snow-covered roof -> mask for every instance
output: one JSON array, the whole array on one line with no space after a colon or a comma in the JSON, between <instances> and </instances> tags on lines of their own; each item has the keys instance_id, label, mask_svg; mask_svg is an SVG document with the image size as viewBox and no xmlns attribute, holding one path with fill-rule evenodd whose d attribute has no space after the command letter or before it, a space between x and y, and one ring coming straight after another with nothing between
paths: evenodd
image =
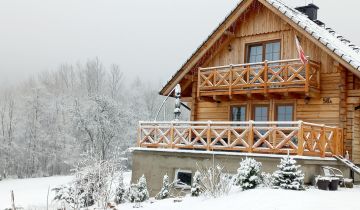
<instances>
[{"instance_id":1,"label":"snow-covered roof","mask_svg":"<svg viewBox=\"0 0 360 210\"><path fill-rule=\"evenodd\" d=\"M325 25L321 26L317 24L311 20L305 15L297 10L288 6L280 0L265 0L270 4L286 16L320 42L333 52L339 56L345 61L355 68L355 69L360 70L360 47L357 46L349 40L338 34L332 29L325 26Z\"/></svg>"},{"instance_id":2,"label":"snow-covered roof","mask_svg":"<svg viewBox=\"0 0 360 210\"><path fill-rule=\"evenodd\" d=\"M297 25L308 33L331 51L337 55L355 69L360 71L360 47L356 45L349 40L344 37L325 25L319 25L310 19L304 14L294 8L288 6L280 0L259 0L260 2L265 1L287 17ZM191 60L197 56L197 52L201 50L203 46L205 46L211 37L215 34L219 32L219 28L224 25L227 21L242 5L246 0L241 0L238 4L226 17L224 21L219 24L219 25L207 38L196 50L190 57L182 66L171 78L164 86L160 92L160 94L164 94L169 84L172 89L177 84L172 84L179 75L184 69Z\"/></svg>"}]
</instances>

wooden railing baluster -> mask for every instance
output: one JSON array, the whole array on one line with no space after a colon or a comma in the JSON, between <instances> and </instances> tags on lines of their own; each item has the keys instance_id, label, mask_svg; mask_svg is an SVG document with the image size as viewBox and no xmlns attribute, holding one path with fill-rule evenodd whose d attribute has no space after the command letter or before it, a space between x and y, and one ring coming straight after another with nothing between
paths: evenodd
<instances>
[{"instance_id":1,"label":"wooden railing baluster","mask_svg":"<svg viewBox=\"0 0 360 210\"><path fill-rule=\"evenodd\" d=\"M210 151L211 141L211 125L209 120L207 127L207 138L206 136L207 142L207 150Z\"/></svg>"}]
</instances>

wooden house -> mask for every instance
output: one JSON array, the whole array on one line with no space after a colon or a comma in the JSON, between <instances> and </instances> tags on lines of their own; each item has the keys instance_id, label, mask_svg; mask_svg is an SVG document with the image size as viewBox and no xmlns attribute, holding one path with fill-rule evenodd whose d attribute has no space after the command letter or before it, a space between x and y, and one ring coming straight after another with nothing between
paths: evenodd
<instances>
[{"instance_id":1,"label":"wooden house","mask_svg":"<svg viewBox=\"0 0 360 210\"><path fill-rule=\"evenodd\" d=\"M237 6L174 75L162 89L159 94L168 96L176 85L180 84L182 91L181 100L187 103L191 109L190 122L140 122L139 126L138 147L134 153L134 180L142 173L151 173L141 161L147 159L153 161L152 167L162 168L169 173L179 167L180 161L167 162L165 166L160 163L153 165L156 161L165 160L159 157L152 159L148 157L159 151L165 152L168 159L172 155L190 161L196 152L207 151L223 155L254 154L263 157L289 153L298 157L308 157L313 160L327 160L337 164L334 155L344 155L348 151L350 159L355 163L360 164L360 95L360 48L317 19L317 12L319 8L312 4L297 8L292 8L277 0L243 0ZM295 39L298 39L307 57L307 61L302 62L299 58ZM195 168L189 165L183 166L190 171ZM319 173L318 168L313 170L313 174ZM172 163L172 169L168 169ZM154 175L148 175L154 179Z\"/></svg>"}]
</instances>

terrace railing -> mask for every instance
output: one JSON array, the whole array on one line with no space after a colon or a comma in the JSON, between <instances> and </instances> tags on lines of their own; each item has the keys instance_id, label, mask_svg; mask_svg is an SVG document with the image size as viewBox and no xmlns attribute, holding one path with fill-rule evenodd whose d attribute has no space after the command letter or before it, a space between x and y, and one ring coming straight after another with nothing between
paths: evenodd
<instances>
[{"instance_id":1,"label":"terrace railing","mask_svg":"<svg viewBox=\"0 0 360 210\"><path fill-rule=\"evenodd\" d=\"M138 130L138 147L161 148L186 149L217 151L234 151L256 153L286 154L286 153L309 156L318 156L322 157L336 155L342 155L342 129L338 128L299 121L291 122L256 122L252 121L244 122L182 122L172 122L140 122Z\"/></svg>"},{"instance_id":2,"label":"terrace railing","mask_svg":"<svg viewBox=\"0 0 360 210\"><path fill-rule=\"evenodd\" d=\"M198 87L197 94L198 96L207 95L226 94L230 95L234 94L261 93L283 92L285 90L288 92L303 92L309 95L311 88L318 90L320 89L320 64L309 60L309 63L304 64L298 59L292 59L290 60L284 60L254 63L221 66L205 68L199 68L198 73Z\"/></svg>"}]
</instances>

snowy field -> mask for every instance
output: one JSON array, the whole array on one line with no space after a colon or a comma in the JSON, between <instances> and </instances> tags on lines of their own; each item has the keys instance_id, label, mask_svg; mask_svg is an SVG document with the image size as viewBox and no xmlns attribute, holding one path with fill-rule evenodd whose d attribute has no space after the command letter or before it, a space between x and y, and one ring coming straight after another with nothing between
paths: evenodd
<instances>
[{"instance_id":1,"label":"snowy field","mask_svg":"<svg viewBox=\"0 0 360 210\"><path fill-rule=\"evenodd\" d=\"M56 176L52 177L41 178L21 179L14 179L4 180L0 181L0 210L11 207L11 195L10 193L12 189L14 192L15 202L16 206L22 207L26 209L38 209L41 207L45 208L46 204L48 188L54 188L55 186L67 183L72 180L72 176ZM51 200L54 194L51 190L49 196L49 203Z\"/></svg>"},{"instance_id":2,"label":"snowy field","mask_svg":"<svg viewBox=\"0 0 360 210\"><path fill-rule=\"evenodd\" d=\"M341 209L356 210L360 209L360 205L358 201L360 197L360 186L357 186L353 189L341 189L335 192L318 190L312 188L305 191L276 190L274 189L261 189L250 190L242 192L238 191L231 192L230 195L214 199L199 197L200 198L187 197L175 200L182 202L174 202L174 199L168 199L159 201L152 199L142 204L140 209L149 210L185 209L190 210L197 210L201 209L214 210L224 209L229 210L241 209L252 210L286 210L290 209L295 210L332 210ZM51 188L68 182L73 178L70 176L61 176L57 177L39 178L30 179L8 180L0 181L0 210L10 206L10 191L14 189L16 205L28 209L36 209L38 210L46 208L46 201L48 186ZM126 203L118 206L118 209L125 210L134 210L134 204ZM125 173L125 183L130 181L130 173ZM50 202L51 209L57 209ZM53 194L51 191L49 200L51 201Z\"/></svg>"},{"instance_id":3,"label":"snowy field","mask_svg":"<svg viewBox=\"0 0 360 210\"><path fill-rule=\"evenodd\" d=\"M323 191L316 189L309 189L305 191L277 190L273 189L258 189L241 192L234 192L227 196L214 199L206 198L199 198L187 197L182 200L182 202L174 202L174 199L169 199L160 201L148 202L141 204L143 210L165 210L169 209L174 210L199 210L203 209L210 210L279 210L337 210L341 209L352 210L360 210L360 205L358 201L360 197L360 188L359 186L353 189L341 189L335 192ZM124 204L117 209L128 210L133 209L134 204Z\"/></svg>"},{"instance_id":4,"label":"snowy field","mask_svg":"<svg viewBox=\"0 0 360 210\"><path fill-rule=\"evenodd\" d=\"M4 180L0 181L0 210L11 207L11 197L10 193L12 189L14 191L15 201L16 206L22 207L27 210L27 209L36 210L46 209L47 197L48 188L50 187L49 199L49 203L50 209L56 209L56 205L51 202L54 196L54 192L50 190L57 186L61 185L66 184L74 178L71 176L56 176L52 177L39 178L23 179L14 179ZM131 176L131 172L124 172L124 182L130 183Z\"/></svg>"}]
</instances>

